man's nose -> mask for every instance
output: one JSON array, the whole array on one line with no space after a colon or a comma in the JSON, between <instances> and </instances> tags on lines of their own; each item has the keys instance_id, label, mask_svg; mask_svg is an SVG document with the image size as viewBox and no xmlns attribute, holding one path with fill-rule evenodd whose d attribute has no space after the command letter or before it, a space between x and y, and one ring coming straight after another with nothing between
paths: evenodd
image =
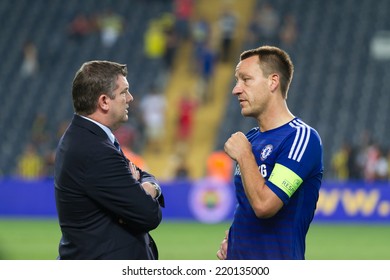
<instances>
[{"instance_id":1,"label":"man's nose","mask_svg":"<svg viewBox=\"0 0 390 280\"><path fill-rule=\"evenodd\" d=\"M236 95L242 92L242 89L238 83L234 86L234 87L232 91L232 94L235 95Z\"/></svg>"},{"instance_id":2,"label":"man's nose","mask_svg":"<svg viewBox=\"0 0 390 280\"><path fill-rule=\"evenodd\" d=\"M134 100L134 99L133 95L129 92L127 96L127 103L128 103Z\"/></svg>"}]
</instances>

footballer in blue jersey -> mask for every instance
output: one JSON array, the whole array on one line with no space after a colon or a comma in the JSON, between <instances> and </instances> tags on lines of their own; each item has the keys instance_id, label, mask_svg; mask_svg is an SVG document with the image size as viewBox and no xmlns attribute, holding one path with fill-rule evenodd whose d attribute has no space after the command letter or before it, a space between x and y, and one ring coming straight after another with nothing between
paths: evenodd
<instances>
[{"instance_id":1,"label":"footballer in blue jersey","mask_svg":"<svg viewBox=\"0 0 390 280\"><path fill-rule=\"evenodd\" d=\"M240 104L242 115L256 118L258 125L245 135L241 132L234 133L225 143L225 151L236 163L234 182L236 190L237 206L232 224L217 253L218 259L266 259L270 260L291 259L305 259L306 235L314 216L323 174L323 156L321 139L317 131L292 114L289 110L286 102L288 89L293 76L293 65L287 53L276 47L265 46L242 53L235 72L236 82L233 92Z\"/></svg>"},{"instance_id":2,"label":"footballer in blue jersey","mask_svg":"<svg viewBox=\"0 0 390 280\"><path fill-rule=\"evenodd\" d=\"M261 219L256 216L246 196L241 179L240 166L236 168L234 179L238 204L229 233L228 259L304 259L305 247L305 237L313 217L317 202L322 178L322 153L321 142L318 133L300 120L296 118L290 122L280 127L262 133L258 128L254 128L246 135L252 146L252 150L261 174L265 178L267 186L282 200L284 205L272 218Z\"/></svg>"}]
</instances>

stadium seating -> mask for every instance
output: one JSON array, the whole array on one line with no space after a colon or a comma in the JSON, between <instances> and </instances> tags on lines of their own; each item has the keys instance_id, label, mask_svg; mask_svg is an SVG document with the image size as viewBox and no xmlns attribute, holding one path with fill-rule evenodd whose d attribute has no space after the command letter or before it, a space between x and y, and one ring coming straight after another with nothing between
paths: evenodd
<instances>
[{"instance_id":1,"label":"stadium seating","mask_svg":"<svg viewBox=\"0 0 390 280\"><path fill-rule=\"evenodd\" d=\"M390 115L388 108L390 99L390 60L377 60L370 56L370 43L376 32L383 30L390 30L390 22L386 13L390 8L390 2L385 0L376 1L374 5L370 0L357 1L349 0L310 1L300 0L294 1L276 0L270 1L282 17L287 13L291 12L297 17L299 30L297 43L290 53L295 63L295 73L294 80L290 88L288 100L290 109L298 116L317 129L322 137L324 147L325 175L326 177L331 156L340 146L344 141L348 141L353 145L358 145L363 132L369 131L374 139L384 147L389 148L388 140L390 133L388 126ZM235 97L231 97L219 135L216 148L221 148L226 140L234 130L247 131L257 124L251 120L244 119L240 114L240 109ZM259 6L265 1L258 1Z\"/></svg>"},{"instance_id":2,"label":"stadium seating","mask_svg":"<svg viewBox=\"0 0 390 280\"><path fill-rule=\"evenodd\" d=\"M30 138L30 130L37 112L48 115L48 129L56 132L61 122L71 118L73 113L70 97L70 88L74 73L85 59L111 59L128 64L129 68L138 70L130 72L128 78L136 98L146 91L162 65L157 61L148 61L142 54L144 34L149 20L173 9L171 0L149 0L147 6L143 0L85 0L81 1L19 0L5 0L0 2L0 16L2 23L0 34L0 94L3 106L0 112L0 174L13 174L17 160L25 144ZM328 168L331 156L345 140L357 145L363 132L368 130L377 142L388 149L390 114L388 108L390 101L390 68L388 60L378 60L370 55L370 42L377 32L390 29L390 24L387 13L390 9L390 1L351 0L305 1L274 0L270 1L282 17L288 13L293 13L298 21L298 41L290 52L296 66L294 80L291 86L288 101L291 110L319 131L323 139L325 167ZM93 34L78 44L67 39L66 29L73 17L80 12L92 14L104 11L108 7L126 18L125 33L112 50L101 47L99 34ZM257 123L242 117L235 97L227 94L229 100L219 129L214 149L220 149L230 134L237 130L247 131ZM36 78L22 79L19 74L22 57L22 46L26 40L33 40L39 50L40 70ZM266 1L257 0L259 6ZM229 93L234 83L232 78Z\"/></svg>"},{"instance_id":3,"label":"stadium seating","mask_svg":"<svg viewBox=\"0 0 390 280\"><path fill-rule=\"evenodd\" d=\"M4 106L0 112L0 134L2 138L0 142L0 174L7 175L13 174L19 156L26 142L30 140L31 126L37 113L44 113L48 118L47 129L55 133L62 121L71 119L73 112L70 93L73 76L76 71L85 60L102 59L112 60L127 64L129 69L128 79L131 85L133 95L137 98L148 89L162 66L159 61L148 61L143 54L143 35L150 19L161 16L162 13L172 11L172 1L166 0L150 0L146 6L143 0L104 0L100 1L86 0L80 1L76 0L64 1L37 0L32 2L27 0L20 0L16 1L6 0L0 2L0 17L2 21L0 47L0 94ZM70 40L67 35L68 25L76 14L83 13L90 15L104 12L107 8L119 14L125 19L125 30L116 45L110 49L104 48L100 43L99 33L90 34L84 41L77 43ZM27 40L31 40L37 45L40 66L38 76L26 79L22 79L19 74L22 61L22 46ZM52 146L59 139L53 139Z\"/></svg>"}]
</instances>

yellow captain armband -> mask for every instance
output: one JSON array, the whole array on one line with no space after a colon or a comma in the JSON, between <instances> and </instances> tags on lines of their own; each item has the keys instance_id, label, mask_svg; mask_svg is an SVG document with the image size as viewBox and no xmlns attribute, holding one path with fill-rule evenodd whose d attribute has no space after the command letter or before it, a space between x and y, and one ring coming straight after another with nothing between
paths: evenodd
<instances>
[{"instance_id":1,"label":"yellow captain armband","mask_svg":"<svg viewBox=\"0 0 390 280\"><path fill-rule=\"evenodd\" d=\"M269 181L275 185L283 191L290 197L292 196L292 195L298 188L301 184L303 180L294 172L286 167L280 164L275 164L274 168L269 178Z\"/></svg>"}]
</instances>

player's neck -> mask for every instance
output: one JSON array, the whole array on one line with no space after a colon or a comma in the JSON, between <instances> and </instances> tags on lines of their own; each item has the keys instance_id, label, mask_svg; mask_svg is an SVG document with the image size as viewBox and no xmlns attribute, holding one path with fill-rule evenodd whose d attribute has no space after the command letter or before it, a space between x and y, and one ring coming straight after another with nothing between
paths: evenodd
<instances>
[{"instance_id":1,"label":"player's neck","mask_svg":"<svg viewBox=\"0 0 390 280\"><path fill-rule=\"evenodd\" d=\"M262 115L257 120L259 127L262 132L274 129L284 125L294 119L295 117L289 110L286 105L286 107L280 108L280 110L270 110Z\"/></svg>"}]
</instances>

